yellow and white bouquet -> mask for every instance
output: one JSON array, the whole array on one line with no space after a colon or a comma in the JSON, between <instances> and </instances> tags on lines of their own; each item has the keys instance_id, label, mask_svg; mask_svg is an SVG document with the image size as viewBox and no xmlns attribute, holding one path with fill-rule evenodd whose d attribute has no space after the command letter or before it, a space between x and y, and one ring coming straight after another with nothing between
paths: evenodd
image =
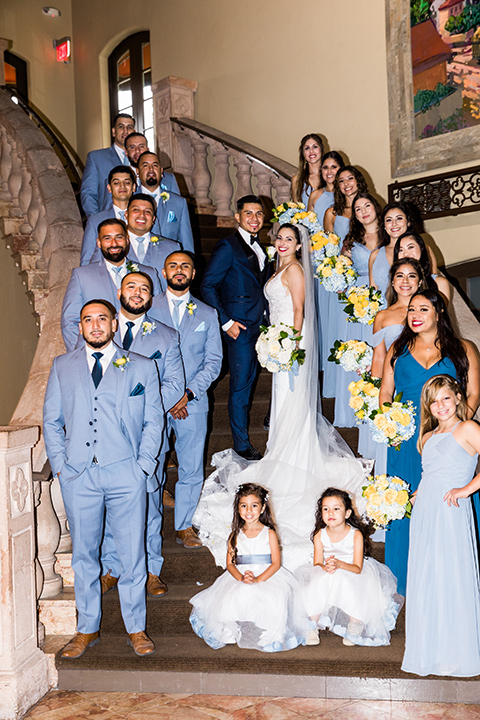
<instances>
[{"instance_id":1,"label":"yellow and white bouquet","mask_svg":"<svg viewBox=\"0 0 480 720\"><path fill-rule=\"evenodd\" d=\"M327 291L341 293L354 284L358 276L351 260L347 256L341 255L334 257L325 257L317 266L314 273Z\"/></svg>"},{"instance_id":2,"label":"yellow and white bouquet","mask_svg":"<svg viewBox=\"0 0 480 720\"><path fill-rule=\"evenodd\" d=\"M346 372L357 371L361 373L365 372L371 365L373 354L373 348L366 342L352 339L346 341L336 340L333 347L330 350L329 361L340 365Z\"/></svg>"},{"instance_id":3,"label":"yellow and white bouquet","mask_svg":"<svg viewBox=\"0 0 480 720\"><path fill-rule=\"evenodd\" d=\"M410 439L413 435L416 427L414 418L416 414L415 407L412 401L401 402L402 393L399 393L394 399L392 403L385 403L377 410L372 412L369 422L372 439L376 442L385 443L399 450L401 443Z\"/></svg>"},{"instance_id":4,"label":"yellow and white bouquet","mask_svg":"<svg viewBox=\"0 0 480 720\"><path fill-rule=\"evenodd\" d=\"M381 379L373 377L365 372L357 382L353 381L349 384L348 389L350 393L349 405L354 411L358 424L365 420L369 419L373 412L379 408L379 400L378 400L381 383Z\"/></svg>"},{"instance_id":5,"label":"yellow and white bouquet","mask_svg":"<svg viewBox=\"0 0 480 720\"><path fill-rule=\"evenodd\" d=\"M303 225L308 231L312 235L322 230L322 228L318 220L317 214L312 211L307 211L303 203L285 202L273 209L273 217L271 220L272 223L278 222L282 225L286 223L297 224Z\"/></svg>"},{"instance_id":6,"label":"yellow and white bouquet","mask_svg":"<svg viewBox=\"0 0 480 720\"><path fill-rule=\"evenodd\" d=\"M385 529L391 521L401 519L405 517L410 517L412 507L409 495L409 485L397 476L382 475L368 476L367 485L362 488L362 497L358 502L358 509L361 514L373 523L375 529Z\"/></svg>"},{"instance_id":7,"label":"yellow and white bouquet","mask_svg":"<svg viewBox=\"0 0 480 720\"><path fill-rule=\"evenodd\" d=\"M296 332L294 327L281 323L269 326L270 327L260 326L261 332L255 347L260 365L272 373L293 370L294 374L299 365L303 364L305 357L305 350L298 348L298 341L302 339Z\"/></svg>"},{"instance_id":8,"label":"yellow and white bouquet","mask_svg":"<svg viewBox=\"0 0 480 720\"><path fill-rule=\"evenodd\" d=\"M355 322L365 324L373 324L376 315L381 308L383 304L381 292L372 287L364 285L352 287L340 295L339 300L345 304L344 312L348 315L347 322Z\"/></svg>"}]
</instances>

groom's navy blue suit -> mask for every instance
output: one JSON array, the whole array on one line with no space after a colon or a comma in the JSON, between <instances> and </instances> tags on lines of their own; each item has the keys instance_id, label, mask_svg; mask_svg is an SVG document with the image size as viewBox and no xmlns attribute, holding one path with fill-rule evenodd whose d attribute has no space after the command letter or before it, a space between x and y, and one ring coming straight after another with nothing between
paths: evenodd
<instances>
[{"instance_id":1,"label":"groom's navy blue suit","mask_svg":"<svg viewBox=\"0 0 480 720\"><path fill-rule=\"evenodd\" d=\"M260 270L258 259L253 249L245 242L238 231L232 235L219 241L215 247L201 285L202 294L206 303L217 309L222 327L231 319L246 326L246 330L241 330L237 339L233 339L225 331L224 336L227 347L230 371L229 415L235 450L243 451L251 446L248 436L248 414L253 386L258 369L258 365L255 344L259 334L259 328L263 321L267 303L262 290L269 273L269 265L265 257L264 271Z\"/></svg>"}]
</instances>

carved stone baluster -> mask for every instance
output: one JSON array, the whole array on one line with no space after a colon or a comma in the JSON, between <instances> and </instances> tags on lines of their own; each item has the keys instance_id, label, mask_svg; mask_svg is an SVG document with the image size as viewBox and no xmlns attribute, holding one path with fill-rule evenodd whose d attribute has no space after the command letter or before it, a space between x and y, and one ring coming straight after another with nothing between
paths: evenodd
<instances>
[{"instance_id":1,"label":"carved stone baluster","mask_svg":"<svg viewBox=\"0 0 480 720\"><path fill-rule=\"evenodd\" d=\"M0 195L0 200L6 201L10 201L10 197L8 189L8 180L10 175L12 164L11 152L12 148L8 137L5 128L1 126L2 146L2 152L0 164L0 173L2 184L2 191Z\"/></svg>"},{"instance_id":2,"label":"carved stone baluster","mask_svg":"<svg viewBox=\"0 0 480 720\"><path fill-rule=\"evenodd\" d=\"M68 553L72 552L72 543L68 527L67 526L67 518L61 493L60 483L57 476L52 480L51 491L52 502L60 527L60 538L56 552L59 553Z\"/></svg>"},{"instance_id":3,"label":"carved stone baluster","mask_svg":"<svg viewBox=\"0 0 480 720\"><path fill-rule=\"evenodd\" d=\"M256 178L257 182L257 195L262 198L272 199L271 182L272 174L270 170L264 166L254 162L253 165L253 173Z\"/></svg>"},{"instance_id":4,"label":"carved stone baluster","mask_svg":"<svg viewBox=\"0 0 480 720\"><path fill-rule=\"evenodd\" d=\"M214 195L216 207L215 215L220 216L232 216L233 214L231 207L233 192L233 187L230 179L229 170L229 151L221 144L216 142L212 144L212 153L215 159L215 176L213 184Z\"/></svg>"},{"instance_id":5,"label":"carved stone baluster","mask_svg":"<svg viewBox=\"0 0 480 720\"><path fill-rule=\"evenodd\" d=\"M54 565L56 560L55 554L60 538L60 526L52 503L50 486L53 478L45 479L41 476L41 489L40 502L37 508L37 537L38 559L41 565L44 576L44 580L41 598L51 598L61 592L63 583L60 575L55 572Z\"/></svg>"},{"instance_id":6,"label":"carved stone baluster","mask_svg":"<svg viewBox=\"0 0 480 720\"><path fill-rule=\"evenodd\" d=\"M40 200L40 196L37 185L33 179L31 184L32 192L30 203L27 212L27 219L32 229L36 228L37 222L39 217L41 201ZM32 233L29 243L29 249L36 251L40 250L40 246Z\"/></svg>"},{"instance_id":7,"label":"carved stone baluster","mask_svg":"<svg viewBox=\"0 0 480 720\"><path fill-rule=\"evenodd\" d=\"M252 178L252 164L244 155L235 153L233 156L233 161L235 165L237 173L237 184L236 199L252 194L251 180Z\"/></svg>"},{"instance_id":8,"label":"carved stone baluster","mask_svg":"<svg viewBox=\"0 0 480 720\"><path fill-rule=\"evenodd\" d=\"M44 243L47 232L47 224L45 214L45 210L44 205L40 203L39 208L38 218L32 233L33 241L38 244L38 248L42 248Z\"/></svg>"},{"instance_id":9,"label":"carved stone baluster","mask_svg":"<svg viewBox=\"0 0 480 720\"><path fill-rule=\"evenodd\" d=\"M197 135L193 134L191 138L191 142L193 147L194 163L192 178L195 199L198 206L211 206L212 202L208 194L211 182L211 176L208 169L207 160L207 151L208 143Z\"/></svg>"},{"instance_id":10,"label":"carved stone baluster","mask_svg":"<svg viewBox=\"0 0 480 720\"><path fill-rule=\"evenodd\" d=\"M35 575L36 595L37 603L38 603L43 589L44 577L43 571L37 556L35 558ZM33 496L35 511L36 514L40 501L41 489L41 482L33 477ZM37 621L38 641L41 646L45 639L45 626L38 616Z\"/></svg>"},{"instance_id":11,"label":"carved stone baluster","mask_svg":"<svg viewBox=\"0 0 480 720\"><path fill-rule=\"evenodd\" d=\"M283 177L275 174L271 178L271 186L275 189L276 193L275 200L275 205L277 206L283 203L291 200L291 185L290 181Z\"/></svg>"},{"instance_id":12,"label":"carved stone baluster","mask_svg":"<svg viewBox=\"0 0 480 720\"><path fill-rule=\"evenodd\" d=\"M32 198L32 193L31 176L26 166L26 162L22 162L21 170L22 174L22 182L18 197L18 202L21 210L24 217L24 221L19 229L22 234L30 234L32 231L32 227L28 220L28 211Z\"/></svg>"},{"instance_id":13,"label":"carved stone baluster","mask_svg":"<svg viewBox=\"0 0 480 720\"><path fill-rule=\"evenodd\" d=\"M13 206L10 210L10 216L15 217L21 217L22 212L18 204L18 197L22 182L21 159L19 158L16 145L12 147L11 156L11 169L8 181L8 187L13 202Z\"/></svg>"}]
</instances>

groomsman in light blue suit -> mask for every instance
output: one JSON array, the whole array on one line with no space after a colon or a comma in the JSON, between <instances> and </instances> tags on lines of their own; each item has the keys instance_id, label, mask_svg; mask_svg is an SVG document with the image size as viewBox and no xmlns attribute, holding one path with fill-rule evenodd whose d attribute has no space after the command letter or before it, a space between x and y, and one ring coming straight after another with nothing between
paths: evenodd
<instances>
[{"instance_id":1,"label":"groomsman in light blue suit","mask_svg":"<svg viewBox=\"0 0 480 720\"><path fill-rule=\"evenodd\" d=\"M129 245L124 222L112 218L101 223L99 229L99 236L97 242L101 255L98 262L93 262L83 267L76 268L72 271L71 278L64 297L61 319L61 329L67 351L73 350L77 345L79 334L80 311L84 303L95 296L107 300L118 310L120 306L118 294L122 277L127 273L132 266L132 262L128 260L127 256ZM149 275L153 279L154 294L158 294L160 287L159 275L154 268L136 262L136 268Z\"/></svg>"},{"instance_id":2,"label":"groomsman in light blue suit","mask_svg":"<svg viewBox=\"0 0 480 720\"><path fill-rule=\"evenodd\" d=\"M82 243L80 266L84 266L91 262L97 248L98 228L101 222L107 219L116 218L125 222L125 215L129 200L136 188L136 177L132 168L120 165L113 168L110 172L108 178L107 190L111 199L110 207L89 217L85 228ZM97 262L101 257L100 255L96 258Z\"/></svg>"},{"instance_id":3,"label":"groomsman in light blue suit","mask_svg":"<svg viewBox=\"0 0 480 720\"><path fill-rule=\"evenodd\" d=\"M175 492L175 528L178 542L188 548L200 547L201 542L192 526L192 520L200 495L204 479L204 453L207 428L208 402L207 390L220 373L222 358L222 348L219 323L216 311L190 295L190 286L195 274L193 257L190 253L176 252L166 258L164 272L168 285L166 293L155 298L151 314L166 324L178 329L180 336L180 345L184 362L186 385L185 395L167 414L169 435L173 431L175 435L175 445L178 461L178 479Z\"/></svg>"},{"instance_id":4,"label":"groomsman in light blue suit","mask_svg":"<svg viewBox=\"0 0 480 720\"><path fill-rule=\"evenodd\" d=\"M129 166L129 161L125 153L124 143L126 138L135 128L135 122L132 116L124 113L119 113L114 119L112 130L113 143L111 147L93 151L88 153L82 180L80 195L83 209L87 217L103 210L107 205L107 180L110 170L119 164Z\"/></svg>"},{"instance_id":5,"label":"groomsman in light blue suit","mask_svg":"<svg viewBox=\"0 0 480 720\"><path fill-rule=\"evenodd\" d=\"M123 278L121 288L118 292L121 307L118 317L118 326L114 341L126 351L132 351L154 360L158 367L163 405L166 412L178 403L185 393L185 379L178 332L165 324L154 319L148 314L152 301L152 286L150 278L142 273L131 272ZM159 456L159 471L147 481L147 530L146 534L148 579L147 580L147 592L151 595L161 595L167 593L167 587L160 577L163 562L162 549L162 517L161 488L163 477L163 460L168 447L168 439L165 433L162 447ZM108 517L102 549L102 590L106 592L116 586L119 574L120 562L108 524Z\"/></svg>"},{"instance_id":6,"label":"groomsman in light blue suit","mask_svg":"<svg viewBox=\"0 0 480 720\"><path fill-rule=\"evenodd\" d=\"M125 151L131 166L135 172L138 180L138 160L141 154L149 150L146 136L137 132L132 132L125 139ZM181 195L177 181L174 174L163 170L162 167L160 190L171 191Z\"/></svg>"},{"instance_id":7,"label":"groomsman in light blue suit","mask_svg":"<svg viewBox=\"0 0 480 720\"><path fill-rule=\"evenodd\" d=\"M183 250L194 252L194 244L188 208L186 201L182 196L172 191L163 190L161 186L163 172L157 155L149 151L141 154L138 160L138 169L139 181L138 192L149 195L155 200L157 211L157 217L153 232L158 234L165 238L179 242Z\"/></svg>"},{"instance_id":8,"label":"groomsman in light blue suit","mask_svg":"<svg viewBox=\"0 0 480 720\"><path fill-rule=\"evenodd\" d=\"M80 329L85 341L85 346L54 359L45 395L43 429L46 449L53 473L59 478L73 546L72 564L75 574L75 598L78 615L76 635L63 651L62 657L79 658L90 645L98 643L101 614L101 592L99 552L106 512L121 561L118 586L121 609L129 643L138 656L154 653L154 645L145 633L146 621L145 583L146 577L144 538L147 482L154 476L164 425L164 413L160 392L157 367L153 361L132 353L128 356L112 342L116 324L114 308L105 300L91 300L85 304L80 313Z\"/></svg>"}]
</instances>

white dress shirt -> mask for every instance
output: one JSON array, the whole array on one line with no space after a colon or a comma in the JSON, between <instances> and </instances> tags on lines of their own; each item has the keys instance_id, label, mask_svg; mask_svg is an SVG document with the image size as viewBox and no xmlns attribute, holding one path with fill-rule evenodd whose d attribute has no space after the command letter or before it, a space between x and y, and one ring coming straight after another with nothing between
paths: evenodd
<instances>
[{"instance_id":1,"label":"white dress shirt","mask_svg":"<svg viewBox=\"0 0 480 720\"><path fill-rule=\"evenodd\" d=\"M113 264L104 258L105 265L116 287L119 289L121 285L121 281L128 272L125 258L121 266L119 266ZM118 268L119 267L121 271L117 272ZM118 278L121 280L118 282Z\"/></svg>"},{"instance_id":2,"label":"white dress shirt","mask_svg":"<svg viewBox=\"0 0 480 720\"><path fill-rule=\"evenodd\" d=\"M100 359L100 363L102 367L102 377L106 371L116 352L116 348L112 341L106 347L100 348L93 348L86 344L85 346L87 358L87 361L90 373L91 373L95 364L96 359L93 357L93 353L100 352L104 355Z\"/></svg>"},{"instance_id":3,"label":"white dress shirt","mask_svg":"<svg viewBox=\"0 0 480 720\"><path fill-rule=\"evenodd\" d=\"M179 304L179 325L183 318L186 309L186 305L190 302L190 294L189 290L182 296L177 296L171 292L168 287L166 291L166 296L168 300L171 317L175 306L173 301L177 300L181 297L183 302Z\"/></svg>"},{"instance_id":4,"label":"white dress shirt","mask_svg":"<svg viewBox=\"0 0 480 720\"><path fill-rule=\"evenodd\" d=\"M137 235L130 231L128 231L128 234L131 246L132 246L138 258L138 248L139 244ZM143 243L145 250L145 256L148 250L148 245L150 241L151 233L149 232L144 234L145 239Z\"/></svg>"},{"instance_id":5,"label":"white dress shirt","mask_svg":"<svg viewBox=\"0 0 480 720\"><path fill-rule=\"evenodd\" d=\"M118 344L123 344L123 339L127 330L127 322L133 322L134 324L131 329L133 338L135 338L140 329L142 324L145 320L145 313L138 317L134 320L127 319L121 310L118 314L118 319L120 338L120 343Z\"/></svg>"}]
</instances>

